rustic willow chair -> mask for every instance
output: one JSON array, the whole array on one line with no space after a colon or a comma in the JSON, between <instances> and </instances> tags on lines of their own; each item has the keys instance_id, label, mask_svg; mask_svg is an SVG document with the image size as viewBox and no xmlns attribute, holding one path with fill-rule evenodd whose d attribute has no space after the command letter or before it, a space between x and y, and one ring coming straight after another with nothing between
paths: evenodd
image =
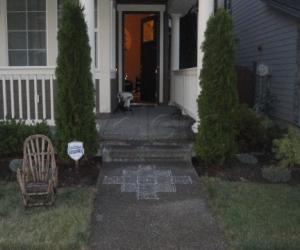
<instances>
[{"instance_id":1,"label":"rustic willow chair","mask_svg":"<svg viewBox=\"0 0 300 250\"><path fill-rule=\"evenodd\" d=\"M20 187L25 207L32 206L52 205L54 203L56 191L57 183L57 169L55 159L55 155L54 148L51 141L47 136L41 135L32 135L27 138L24 143L23 154L23 161L21 169L19 169L17 173L17 177Z\"/></svg>"}]
</instances>

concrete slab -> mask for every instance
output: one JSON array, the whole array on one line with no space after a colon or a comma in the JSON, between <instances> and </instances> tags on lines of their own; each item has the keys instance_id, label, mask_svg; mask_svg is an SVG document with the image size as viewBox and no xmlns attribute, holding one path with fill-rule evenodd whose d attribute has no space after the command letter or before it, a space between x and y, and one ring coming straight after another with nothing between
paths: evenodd
<instances>
[{"instance_id":1,"label":"concrete slab","mask_svg":"<svg viewBox=\"0 0 300 250\"><path fill-rule=\"evenodd\" d=\"M171 106L138 106L136 107L132 107L132 111L124 112L119 112L112 114L102 114L97 117L97 123L99 128L100 138L100 142L109 141L145 141L149 142L153 141L190 140L194 140L194 135L191 128L195 121L186 116L182 116L180 110Z\"/></svg>"},{"instance_id":2,"label":"concrete slab","mask_svg":"<svg viewBox=\"0 0 300 250\"><path fill-rule=\"evenodd\" d=\"M144 250L151 249L163 250L174 249L191 250L195 249L208 250L217 250L228 249L222 233L209 207L201 189L199 178L191 164L187 162L153 163L155 164L125 162L127 163L105 163L100 174L98 184L98 191L95 203L95 209L92 220L92 232L90 242L90 249L112 250L125 249L131 250L140 249Z\"/></svg>"}]
</instances>

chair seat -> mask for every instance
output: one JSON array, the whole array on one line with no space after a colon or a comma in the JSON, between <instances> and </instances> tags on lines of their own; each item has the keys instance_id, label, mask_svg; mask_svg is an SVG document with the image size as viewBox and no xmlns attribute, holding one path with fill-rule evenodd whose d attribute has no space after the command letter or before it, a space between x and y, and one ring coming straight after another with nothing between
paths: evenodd
<instances>
[{"instance_id":1,"label":"chair seat","mask_svg":"<svg viewBox=\"0 0 300 250\"><path fill-rule=\"evenodd\" d=\"M30 182L32 183L27 183L25 189L26 189L26 193L32 194L39 193L47 193L48 191L48 183L44 182Z\"/></svg>"}]
</instances>

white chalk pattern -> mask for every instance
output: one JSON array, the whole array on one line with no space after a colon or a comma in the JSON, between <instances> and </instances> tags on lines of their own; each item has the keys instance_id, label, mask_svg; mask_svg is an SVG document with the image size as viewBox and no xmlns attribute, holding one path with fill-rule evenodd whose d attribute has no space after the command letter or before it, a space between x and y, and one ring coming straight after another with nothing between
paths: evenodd
<instances>
[{"instance_id":1,"label":"white chalk pattern","mask_svg":"<svg viewBox=\"0 0 300 250\"><path fill-rule=\"evenodd\" d=\"M190 176L173 176L171 170L156 169L156 167L152 165L141 165L137 168L132 170L132 169L123 170L122 176L105 176L102 184L111 185L121 185L121 192L132 193L136 193L137 200L159 200L158 193L176 193L176 185L185 185L192 184L192 180Z\"/></svg>"}]
</instances>

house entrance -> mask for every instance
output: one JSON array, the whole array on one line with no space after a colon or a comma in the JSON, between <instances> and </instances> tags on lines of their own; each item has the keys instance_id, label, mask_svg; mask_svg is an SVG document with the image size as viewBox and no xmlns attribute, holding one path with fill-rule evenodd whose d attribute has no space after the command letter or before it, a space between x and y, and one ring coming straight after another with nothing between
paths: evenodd
<instances>
[{"instance_id":1,"label":"house entrance","mask_svg":"<svg viewBox=\"0 0 300 250\"><path fill-rule=\"evenodd\" d=\"M154 104L159 102L159 21L160 17L159 13L151 12L136 13L132 12L125 12L123 15L123 60L124 69L123 74L123 91L130 92L133 94L134 98L133 102L137 104L146 104L144 103Z\"/></svg>"}]
</instances>

